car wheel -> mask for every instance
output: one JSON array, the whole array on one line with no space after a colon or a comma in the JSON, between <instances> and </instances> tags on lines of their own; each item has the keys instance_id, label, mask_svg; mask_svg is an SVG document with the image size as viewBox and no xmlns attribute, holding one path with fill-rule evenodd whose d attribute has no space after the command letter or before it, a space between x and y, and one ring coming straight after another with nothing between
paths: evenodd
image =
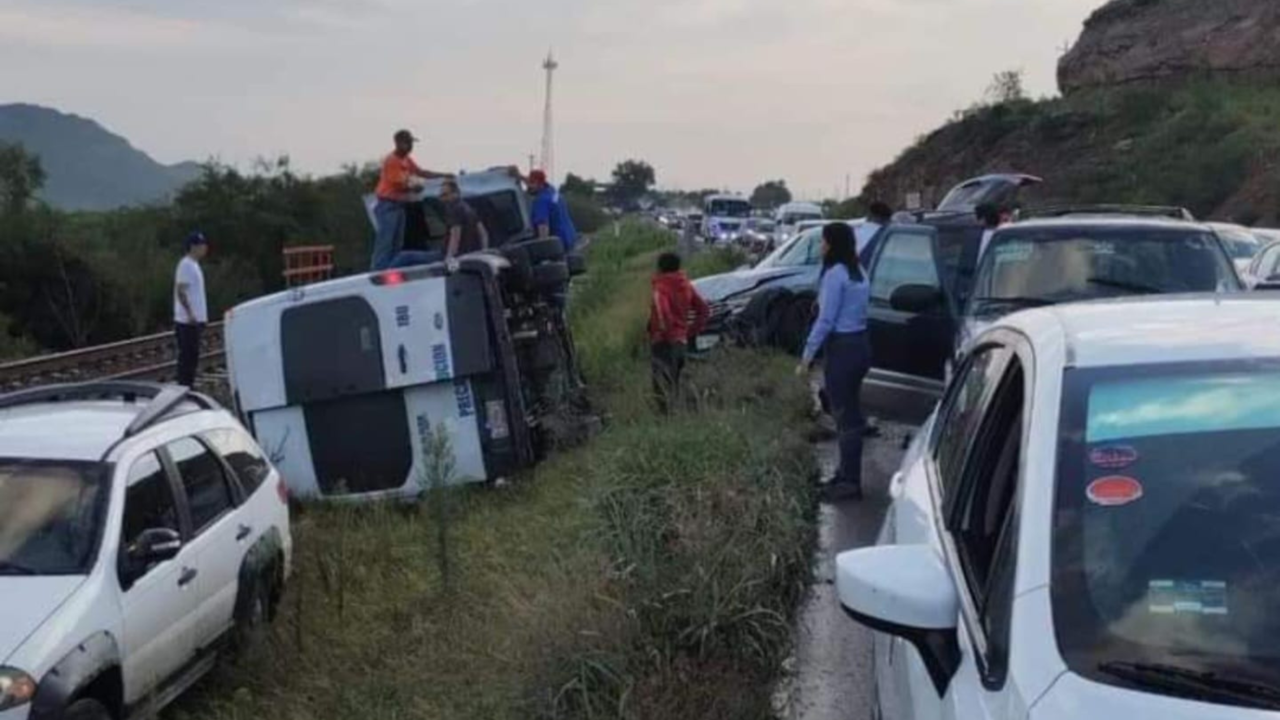
<instances>
[{"instance_id":1,"label":"car wheel","mask_svg":"<svg viewBox=\"0 0 1280 720\"><path fill-rule=\"evenodd\" d=\"M112 716L109 710L98 700L91 698L85 698L76 701L66 709L62 716L66 720L112 720Z\"/></svg>"},{"instance_id":2,"label":"car wheel","mask_svg":"<svg viewBox=\"0 0 1280 720\"><path fill-rule=\"evenodd\" d=\"M568 282L570 275L568 266L562 262L544 263L532 268L533 283L540 291L555 291L560 289Z\"/></svg>"},{"instance_id":3,"label":"car wheel","mask_svg":"<svg viewBox=\"0 0 1280 720\"><path fill-rule=\"evenodd\" d=\"M236 650L241 654L256 643L260 639L267 624L271 618L273 609L272 584L270 580L272 572L269 568L251 580L249 587L245 588L245 594L239 615L236 619Z\"/></svg>"},{"instance_id":4,"label":"car wheel","mask_svg":"<svg viewBox=\"0 0 1280 720\"><path fill-rule=\"evenodd\" d=\"M523 250L527 255L531 264L535 266L544 262L556 262L564 259L566 253L563 243L557 238L547 238L522 242L515 246Z\"/></svg>"}]
</instances>

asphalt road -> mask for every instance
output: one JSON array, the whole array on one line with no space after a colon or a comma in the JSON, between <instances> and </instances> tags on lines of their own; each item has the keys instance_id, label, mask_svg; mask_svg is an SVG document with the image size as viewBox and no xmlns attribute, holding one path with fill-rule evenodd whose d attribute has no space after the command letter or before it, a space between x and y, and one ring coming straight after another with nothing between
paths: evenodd
<instances>
[{"instance_id":1,"label":"asphalt road","mask_svg":"<svg viewBox=\"0 0 1280 720\"><path fill-rule=\"evenodd\" d=\"M874 695L870 632L847 618L841 611L834 585L834 559L839 552L873 544L888 506L887 487L904 453L904 440L914 428L880 421L883 437L869 440L864 449L864 500L824 505L822 509L819 549L815 561L815 581L797 627L796 651L792 661L791 680L784 684L777 699L779 716L791 720L869 720L873 717ZM825 477L830 475L836 461L835 445L828 443L817 447Z\"/></svg>"}]
</instances>

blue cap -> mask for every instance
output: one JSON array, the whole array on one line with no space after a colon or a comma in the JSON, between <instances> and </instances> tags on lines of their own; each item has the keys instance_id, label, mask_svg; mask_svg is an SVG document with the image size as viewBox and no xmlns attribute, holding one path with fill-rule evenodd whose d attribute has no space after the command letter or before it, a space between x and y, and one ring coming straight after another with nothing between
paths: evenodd
<instances>
[{"instance_id":1,"label":"blue cap","mask_svg":"<svg viewBox=\"0 0 1280 720\"><path fill-rule=\"evenodd\" d=\"M207 245L208 241L205 235L202 232L196 231L188 235L185 241L185 244L188 250L199 245Z\"/></svg>"}]
</instances>

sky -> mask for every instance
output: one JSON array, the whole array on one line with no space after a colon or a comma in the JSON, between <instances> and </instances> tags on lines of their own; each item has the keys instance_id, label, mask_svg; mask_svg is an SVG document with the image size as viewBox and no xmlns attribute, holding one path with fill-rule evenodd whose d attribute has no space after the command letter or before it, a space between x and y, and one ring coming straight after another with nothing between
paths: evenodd
<instances>
[{"instance_id":1,"label":"sky","mask_svg":"<svg viewBox=\"0 0 1280 720\"><path fill-rule=\"evenodd\" d=\"M253 159L287 154L303 172L321 174L382 157L396 128L408 127L425 140L415 154L422 166L447 171L516 163L523 166L540 146L544 82L541 60L552 47L560 63L555 80L556 171L606 179L617 161L634 157L654 164L660 186L685 189L712 187L748 192L760 182L781 177L802 198L843 195L847 177L855 195L867 174L982 95L996 71L1019 69L1032 96L1054 95L1056 62L1098 0L0 0L0 102L30 102L93 118L164 163L212 158L247 168Z\"/></svg>"}]
</instances>

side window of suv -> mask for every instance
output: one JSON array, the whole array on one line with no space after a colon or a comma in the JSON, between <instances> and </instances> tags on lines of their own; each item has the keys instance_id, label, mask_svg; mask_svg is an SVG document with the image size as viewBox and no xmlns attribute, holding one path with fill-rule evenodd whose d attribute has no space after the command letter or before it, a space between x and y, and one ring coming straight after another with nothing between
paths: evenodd
<instances>
[{"instance_id":1,"label":"side window of suv","mask_svg":"<svg viewBox=\"0 0 1280 720\"><path fill-rule=\"evenodd\" d=\"M988 346L976 350L965 365L959 370L944 400L944 406L936 421L933 455L936 463L943 496L949 500L953 490L962 479L966 462L976 440L988 399L1000 377L1007 351L999 346Z\"/></svg>"},{"instance_id":2,"label":"side window of suv","mask_svg":"<svg viewBox=\"0 0 1280 720\"><path fill-rule=\"evenodd\" d=\"M905 285L921 285L942 290L936 263L933 236L927 233L897 230L888 235L879 254L871 279L871 303L887 308L895 291Z\"/></svg>"},{"instance_id":3,"label":"side window of suv","mask_svg":"<svg viewBox=\"0 0 1280 720\"><path fill-rule=\"evenodd\" d=\"M169 478L155 453L150 453L135 462L129 472L127 486L121 543L122 555L137 542L142 533L147 530L168 529L181 532L178 511Z\"/></svg>"},{"instance_id":4,"label":"side window of suv","mask_svg":"<svg viewBox=\"0 0 1280 720\"><path fill-rule=\"evenodd\" d=\"M232 494L221 463L204 445L194 438L185 438L167 446L167 450L180 475L190 511L193 534L197 535L210 526L233 506Z\"/></svg>"},{"instance_id":5,"label":"side window of suv","mask_svg":"<svg viewBox=\"0 0 1280 720\"><path fill-rule=\"evenodd\" d=\"M221 455L237 476L246 497L255 493L270 475L271 468L257 444L243 431L227 429L214 431L205 435L211 446Z\"/></svg>"}]
</instances>

